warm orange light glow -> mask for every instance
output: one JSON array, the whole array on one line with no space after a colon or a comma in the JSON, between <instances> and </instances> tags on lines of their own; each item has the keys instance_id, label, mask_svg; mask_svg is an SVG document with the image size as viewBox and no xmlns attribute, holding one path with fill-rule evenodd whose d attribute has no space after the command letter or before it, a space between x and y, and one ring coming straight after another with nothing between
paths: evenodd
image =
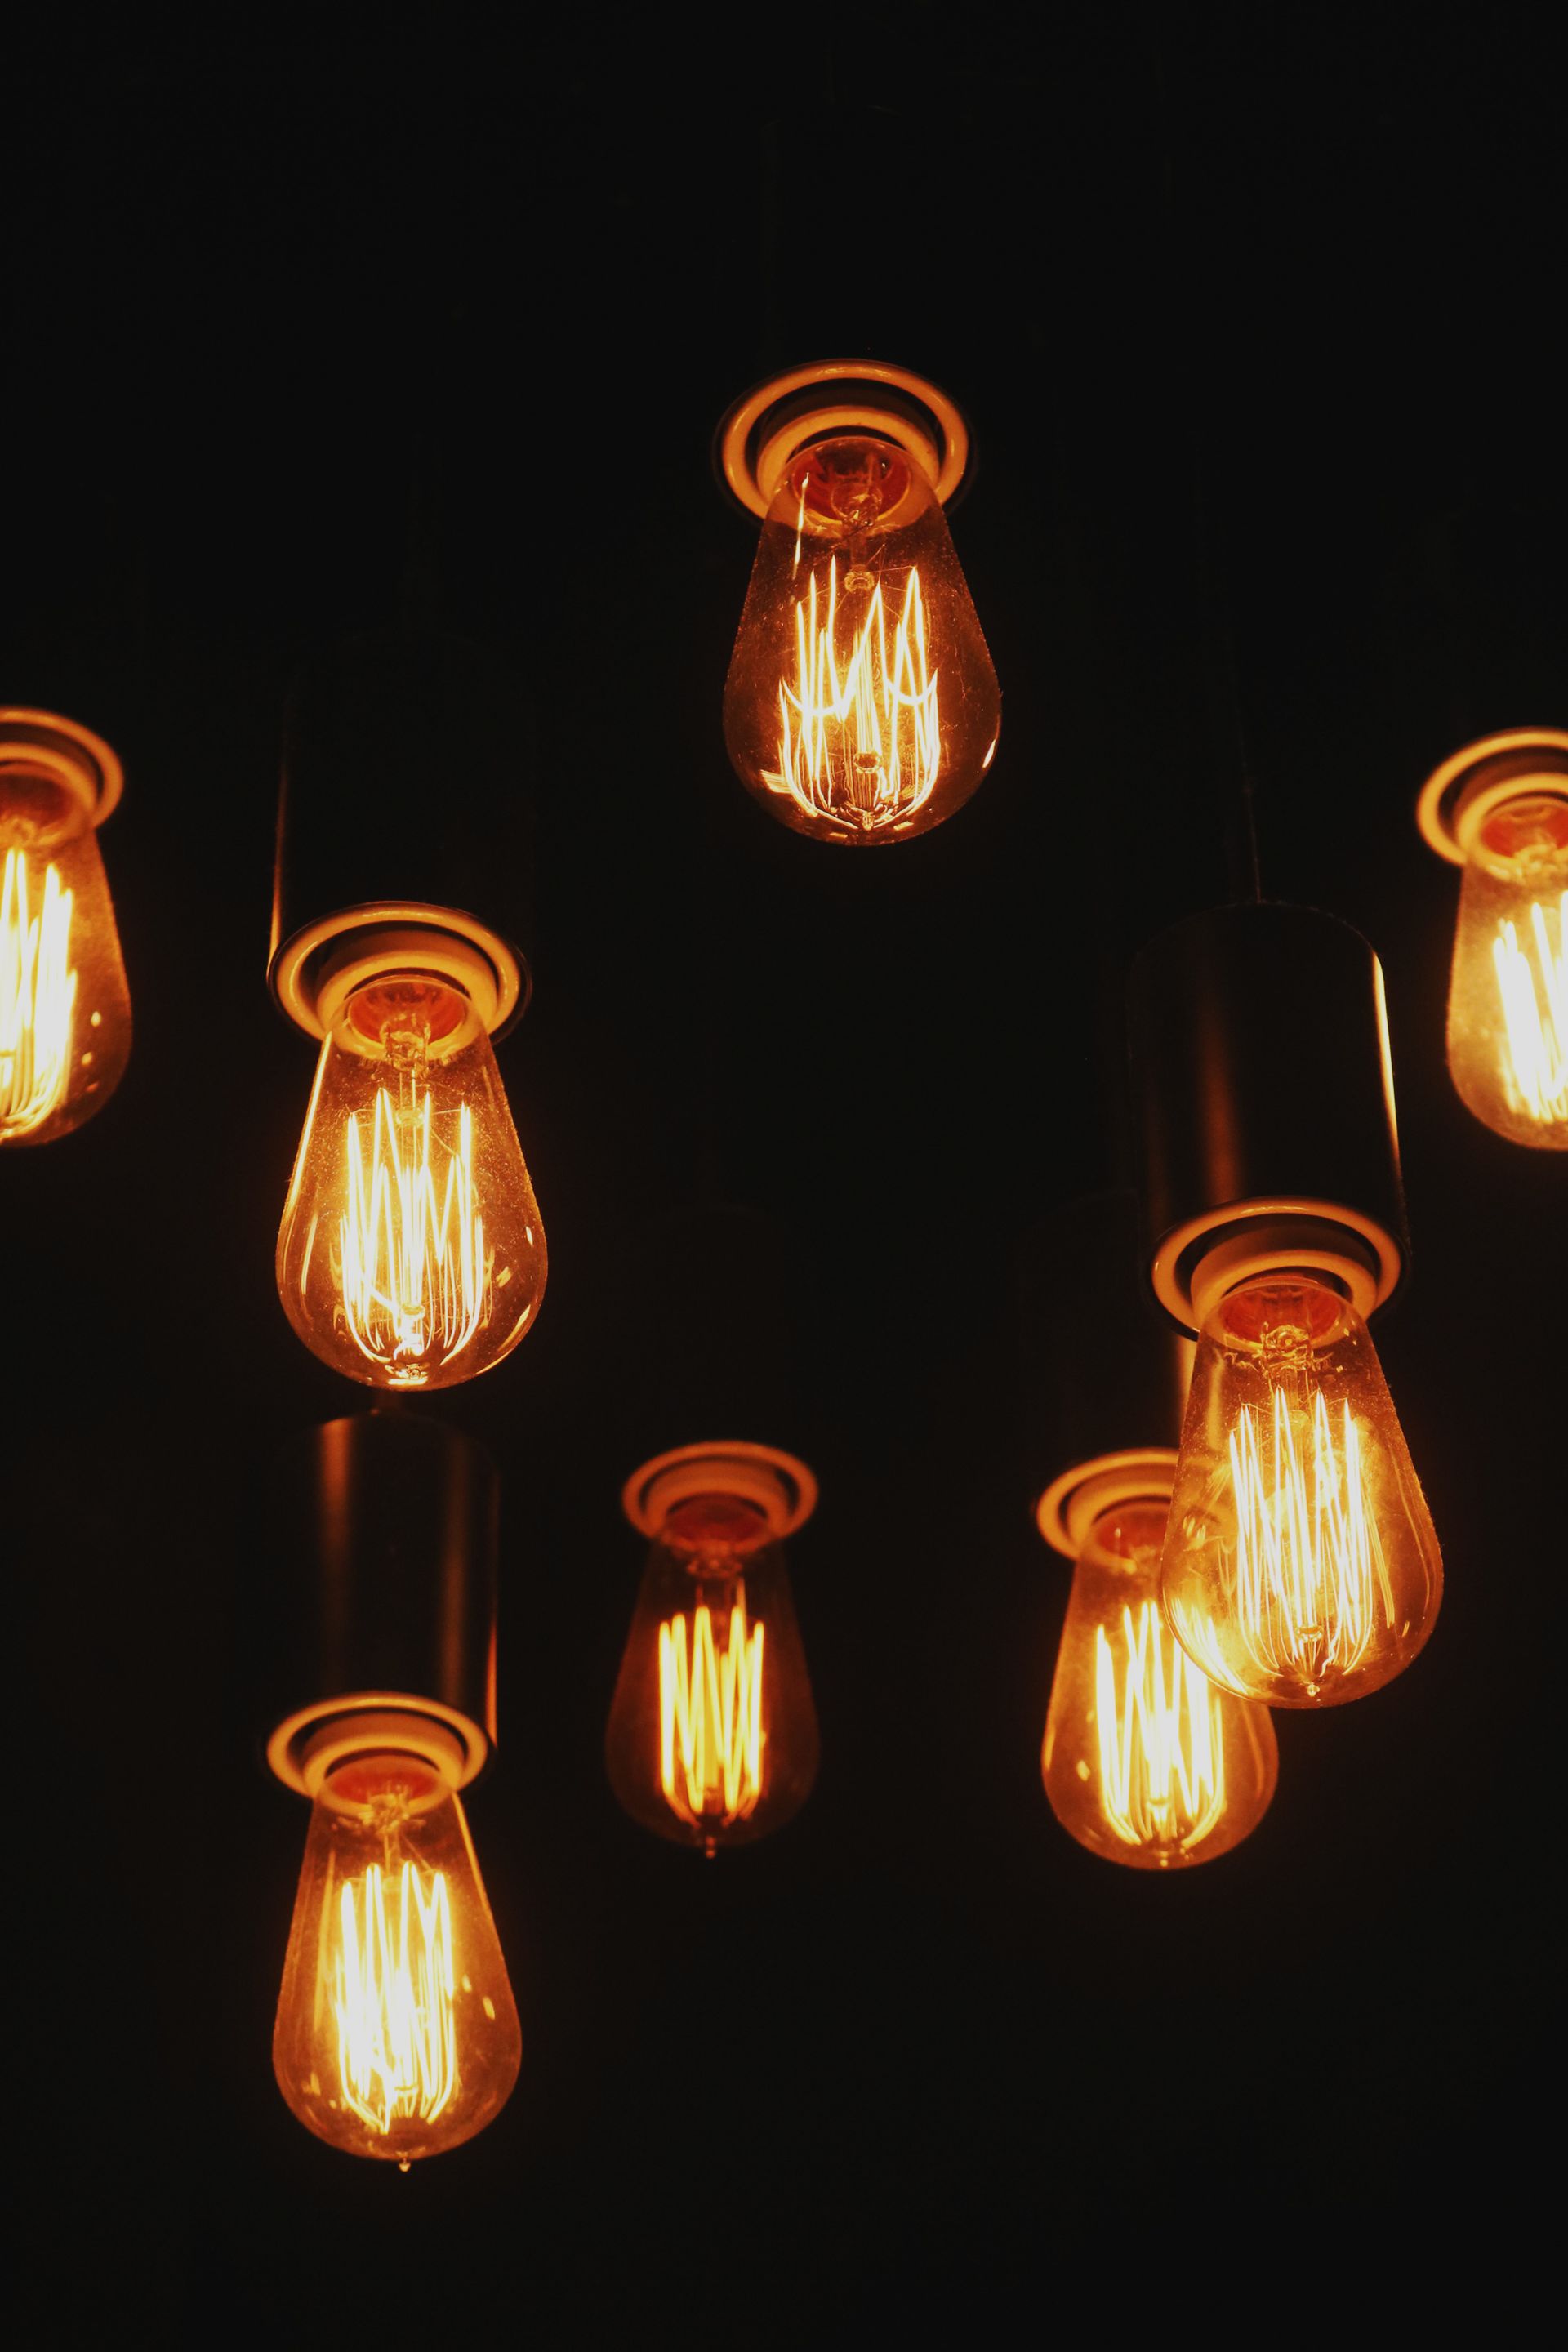
<instances>
[{"instance_id":1,"label":"warm orange light glow","mask_svg":"<svg viewBox=\"0 0 1568 2352\"><path fill-rule=\"evenodd\" d=\"M726 1826L752 1813L762 1795L763 1751L763 1702L764 1625L748 1627L743 1583L739 1585L728 1619L728 1635L714 1635L712 1610L703 1601L693 1610L689 1652L688 1619L682 1612L660 1625L658 1638L660 1710L660 1782L667 1802L682 1819L692 1824L710 1815Z\"/></svg>"},{"instance_id":2,"label":"warm orange light glow","mask_svg":"<svg viewBox=\"0 0 1568 2352\"><path fill-rule=\"evenodd\" d=\"M1166 1515L1163 1500L1116 1506L1098 1520L1078 1562L1052 1690L1042 1757L1042 1775L1053 1810L1065 1828L1090 1850L1135 1867L1166 1869L1213 1858L1229 1850L1254 1828L1271 1800L1277 1773L1277 1747L1267 1710L1216 1688L1170 1637L1158 1604L1158 1570Z\"/></svg>"},{"instance_id":3,"label":"warm orange light glow","mask_svg":"<svg viewBox=\"0 0 1568 2352\"><path fill-rule=\"evenodd\" d=\"M783 1556L758 1508L731 1496L689 1496L674 1508L650 1552L606 1730L606 1765L616 1796L634 1818L670 1839L714 1850L763 1834L796 1811L815 1780L818 1754L816 1716Z\"/></svg>"},{"instance_id":4,"label":"warm orange light glow","mask_svg":"<svg viewBox=\"0 0 1568 2352\"><path fill-rule=\"evenodd\" d=\"M275 2071L288 2105L312 2131L349 2152L406 2161L458 2145L488 2124L510 2093L521 2062L521 2032L459 1800L426 1763L405 1756L354 1759L331 1773L316 1802L290 1937L274 2042Z\"/></svg>"},{"instance_id":5,"label":"warm orange light glow","mask_svg":"<svg viewBox=\"0 0 1568 2352\"><path fill-rule=\"evenodd\" d=\"M1471 843L1464 874L1448 1011L1448 1060L1457 1090L1477 1117L1502 1136L1536 1148L1568 1149L1568 799L1548 793L1529 793L1506 802L1483 821Z\"/></svg>"},{"instance_id":6,"label":"warm orange light glow","mask_svg":"<svg viewBox=\"0 0 1568 2352\"><path fill-rule=\"evenodd\" d=\"M1277 1276L1245 1284L1218 1303L1205 1322L1194 1366L1163 1558L1163 1592L1171 1624L1186 1651L1215 1682L1241 1695L1282 1705L1331 1704L1376 1688L1407 1664L1428 1635L1440 1601L1442 1569L1436 1542L1371 1339L1358 1314L1331 1287L1311 1276Z\"/></svg>"},{"instance_id":7,"label":"warm orange light glow","mask_svg":"<svg viewBox=\"0 0 1568 2352\"><path fill-rule=\"evenodd\" d=\"M457 2078L450 1905L446 1876L439 1871L424 1879L416 1864L405 1861L394 1880L377 1864L369 1864L358 1883L342 1885L332 1963L333 2005L338 2038L339 2074L345 2105L367 2126L384 2135L405 2118L432 2124L452 2102Z\"/></svg>"},{"instance_id":8,"label":"warm orange light glow","mask_svg":"<svg viewBox=\"0 0 1568 2352\"><path fill-rule=\"evenodd\" d=\"M23 852L7 850L0 888L0 1132L8 1138L28 1134L57 1110L68 1083L77 975L68 960L74 894L61 887L58 868L52 861L45 866L40 900L35 912L29 902L27 859Z\"/></svg>"},{"instance_id":9,"label":"warm orange light glow","mask_svg":"<svg viewBox=\"0 0 1568 2352\"><path fill-rule=\"evenodd\" d=\"M355 1380L388 1388L439 1387L473 1377L504 1358L528 1328L543 1289L546 1267L543 1228L488 1039L456 987L426 978L374 982L353 994L325 1043L279 1234L279 1291L294 1327L317 1354Z\"/></svg>"},{"instance_id":10,"label":"warm orange light glow","mask_svg":"<svg viewBox=\"0 0 1568 2352\"><path fill-rule=\"evenodd\" d=\"M950 815L976 787L994 753L1001 704L989 656L935 492L904 453L885 442L856 436L813 445L787 467L767 518L726 686L724 726L731 758L742 778L787 825L824 839L864 842L909 837Z\"/></svg>"},{"instance_id":11,"label":"warm orange light glow","mask_svg":"<svg viewBox=\"0 0 1568 2352\"><path fill-rule=\"evenodd\" d=\"M130 1005L110 899L95 835L83 814L47 775L0 757L0 1145L44 1143L78 1127L107 1100L123 1071L130 1049Z\"/></svg>"},{"instance_id":12,"label":"warm orange light glow","mask_svg":"<svg viewBox=\"0 0 1568 2352\"><path fill-rule=\"evenodd\" d=\"M771 790L790 794L798 808L826 822L868 831L899 819L912 820L933 791L941 766L941 727L937 684L929 668L926 625L918 571L910 569L891 645L880 583L858 598L863 616L851 624L851 646L841 669L836 652L840 634L838 564L830 557L825 606L819 613L817 575L810 574L805 599L795 605L797 659L795 677L780 685L778 765L763 778ZM867 575L852 567L846 574L845 605Z\"/></svg>"}]
</instances>

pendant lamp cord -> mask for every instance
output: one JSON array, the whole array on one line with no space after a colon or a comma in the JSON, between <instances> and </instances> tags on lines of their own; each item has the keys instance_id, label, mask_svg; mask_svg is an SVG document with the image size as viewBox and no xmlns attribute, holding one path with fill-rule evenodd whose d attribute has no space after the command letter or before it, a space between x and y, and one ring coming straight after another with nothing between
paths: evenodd
<instances>
[{"instance_id":1,"label":"pendant lamp cord","mask_svg":"<svg viewBox=\"0 0 1568 2352\"><path fill-rule=\"evenodd\" d=\"M1232 771L1222 801L1230 895L1234 900L1263 900L1255 788L1233 607L1222 583L1207 488L1200 423L1202 409L1189 343L1178 340L1177 324L1190 338L1199 315L1194 273L1189 266L1193 247L1192 225L1184 213L1176 160L1176 135L1169 75L1157 26L1151 33L1164 211L1163 241L1167 305L1172 344L1185 353L1185 363L1174 371L1186 398L1184 439L1188 489L1192 586L1199 635L1209 751Z\"/></svg>"}]
</instances>

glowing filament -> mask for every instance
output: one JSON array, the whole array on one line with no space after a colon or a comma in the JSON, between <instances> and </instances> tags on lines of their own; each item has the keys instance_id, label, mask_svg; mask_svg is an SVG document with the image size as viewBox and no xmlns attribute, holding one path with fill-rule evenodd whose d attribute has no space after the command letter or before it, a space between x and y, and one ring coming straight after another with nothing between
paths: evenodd
<instances>
[{"instance_id":1,"label":"glowing filament","mask_svg":"<svg viewBox=\"0 0 1568 2352\"><path fill-rule=\"evenodd\" d=\"M440 1195L432 1168L432 1098L405 1076L395 1102L385 1087L377 1090L367 1152L357 1114L346 1122L347 1205L339 1228L340 1274L343 1321L360 1350L402 1382L416 1386L466 1349L488 1317L492 1265L473 1177L473 1120L466 1104L459 1110L458 1150L448 1152Z\"/></svg>"},{"instance_id":2,"label":"glowing filament","mask_svg":"<svg viewBox=\"0 0 1568 2352\"><path fill-rule=\"evenodd\" d=\"M791 795L801 807L852 830L871 831L912 815L929 798L938 780L942 751L936 676L928 670L926 624L918 571L910 571L901 615L890 634L879 580L842 667L837 650L839 613L839 567L831 557L825 614L819 607L817 572L811 573L805 598L795 604L796 673L779 687L779 771L764 775L771 789ZM850 571L847 583L869 582L869 574Z\"/></svg>"},{"instance_id":3,"label":"glowing filament","mask_svg":"<svg viewBox=\"0 0 1568 2352\"><path fill-rule=\"evenodd\" d=\"M1226 1810L1223 1739L1216 1694L1207 1678L1173 1642L1167 1646L1157 1608L1144 1601L1136 1612L1122 1607L1121 1682L1116 1656L1103 1624L1096 1628L1096 1715L1100 1749L1100 1797L1106 1822L1116 1837L1128 1845L1184 1852L1205 1840Z\"/></svg>"},{"instance_id":4,"label":"glowing filament","mask_svg":"<svg viewBox=\"0 0 1568 2352\"><path fill-rule=\"evenodd\" d=\"M1563 891L1555 913L1539 902L1531 907L1529 928L1522 944L1513 921L1504 919L1500 922L1492 953L1507 1034L1501 1073L1510 1108L1545 1123L1568 1119L1568 891ZM1554 949L1551 935L1553 922L1558 934Z\"/></svg>"},{"instance_id":5,"label":"glowing filament","mask_svg":"<svg viewBox=\"0 0 1568 2352\"><path fill-rule=\"evenodd\" d=\"M345 2104L371 2128L385 2136L399 2121L432 2121L447 2107L458 2084L453 2006L455 1981L449 1898L444 1873L433 1873L426 1891L416 1864L405 1861L395 1881L372 1864L358 1882L342 1885L331 1970L342 2088Z\"/></svg>"},{"instance_id":6,"label":"glowing filament","mask_svg":"<svg viewBox=\"0 0 1568 2352\"><path fill-rule=\"evenodd\" d=\"M1272 1439L1261 1445L1251 1409L1242 1407L1229 1439L1229 1465L1236 1511L1235 1616L1243 1646L1261 1676L1289 1675L1314 1696L1326 1675L1353 1672L1373 1643L1379 1602L1387 1626L1394 1622L1394 1599L1379 1532L1366 1496L1361 1434L1347 1404L1337 1433L1322 1396L1314 1398L1308 1443L1307 1418L1278 1387L1272 1391ZM1215 1660L1215 1678L1230 1684L1234 1678Z\"/></svg>"},{"instance_id":7,"label":"glowing filament","mask_svg":"<svg viewBox=\"0 0 1568 2352\"><path fill-rule=\"evenodd\" d=\"M721 1647L715 1638L712 1612L705 1602L695 1606L689 1649L687 1619L679 1613L659 1628L660 1750L661 1787L668 1806L686 1822L716 1816L724 1825L751 1815L762 1796L764 1740L762 1703L764 1627L761 1622L748 1631L743 1591L730 1612L728 1643Z\"/></svg>"},{"instance_id":8,"label":"glowing filament","mask_svg":"<svg viewBox=\"0 0 1568 2352\"><path fill-rule=\"evenodd\" d=\"M47 1118L63 1101L68 1081L77 975L68 962L74 894L61 886L57 867L51 863L45 871L41 907L36 916L30 913L26 855L15 849L6 852L0 892L0 1136L26 1135Z\"/></svg>"}]
</instances>

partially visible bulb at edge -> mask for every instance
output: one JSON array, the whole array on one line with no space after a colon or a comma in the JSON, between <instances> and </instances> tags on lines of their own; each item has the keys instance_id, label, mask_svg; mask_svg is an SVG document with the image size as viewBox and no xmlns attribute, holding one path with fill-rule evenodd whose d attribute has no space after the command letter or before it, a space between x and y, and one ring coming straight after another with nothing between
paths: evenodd
<instances>
[{"instance_id":1,"label":"partially visible bulb at edge","mask_svg":"<svg viewBox=\"0 0 1568 2352\"><path fill-rule=\"evenodd\" d=\"M1469 845L1463 877L1447 1015L1447 1052L1450 1072L1460 1097L1481 1122L1511 1141L1540 1149L1568 1150L1568 796L1535 791L1505 801L1480 822Z\"/></svg>"}]
</instances>

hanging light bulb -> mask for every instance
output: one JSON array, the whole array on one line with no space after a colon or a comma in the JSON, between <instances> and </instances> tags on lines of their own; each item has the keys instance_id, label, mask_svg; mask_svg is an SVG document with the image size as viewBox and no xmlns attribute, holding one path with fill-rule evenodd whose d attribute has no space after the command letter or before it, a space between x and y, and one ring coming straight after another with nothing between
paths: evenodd
<instances>
[{"instance_id":1,"label":"hanging light bulb","mask_svg":"<svg viewBox=\"0 0 1568 2352\"><path fill-rule=\"evenodd\" d=\"M519 2019L458 1792L482 1769L494 1747L499 1481L489 1458L472 1441L426 1417L381 1410L335 1421L291 1440L272 1465L259 1517L267 1537L265 1601L250 1657L269 1769L313 1806L276 2018L273 2067L287 2104L310 2130L349 2153L408 2162L456 2146L489 2124L510 2094L521 2060Z\"/></svg>"},{"instance_id":2,"label":"hanging light bulb","mask_svg":"<svg viewBox=\"0 0 1568 2352\"><path fill-rule=\"evenodd\" d=\"M454 2147L483 2128L506 2103L519 2074L522 2042L517 2011L456 1783L425 1755L371 1748L311 1771L315 1800L289 1943L274 2036L274 2071L288 2106L314 2134L348 2153L408 2162ZM374 1740L377 1723L363 1717L354 1738Z\"/></svg>"},{"instance_id":3,"label":"hanging light bulb","mask_svg":"<svg viewBox=\"0 0 1568 2352\"><path fill-rule=\"evenodd\" d=\"M1227 1852L1254 1830L1272 1800L1278 1773L1278 1748L1268 1710L1217 1686L1172 1638L1159 1602L1159 1569L1168 1509L1164 1493L1118 1500L1096 1515L1079 1550L1051 1692L1042 1752L1042 1778L1054 1813L1069 1834L1092 1852L1135 1868L1167 1870L1209 1860Z\"/></svg>"},{"instance_id":4,"label":"hanging light bulb","mask_svg":"<svg viewBox=\"0 0 1568 2352\"><path fill-rule=\"evenodd\" d=\"M279 1234L277 1265L279 1296L294 1328L315 1353L351 1378L385 1389L437 1388L470 1379L503 1360L529 1328L545 1285L546 1250L539 1211L477 1000L485 983L477 957L465 971L447 942L445 972L402 968L397 956L418 957L418 942L400 950L382 942L381 969L366 971L363 951L322 992L320 1009L326 1034Z\"/></svg>"},{"instance_id":5,"label":"hanging light bulb","mask_svg":"<svg viewBox=\"0 0 1568 2352\"><path fill-rule=\"evenodd\" d=\"M1164 1609L1184 1648L1222 1688L1275 1705L1333 1705L1376 1689L1405 1669L1429 1636L1440 1601L1443 1569L1434 1530L1369 1333L1354 1306L1329 1280L1289 1267L1253 1273L1232 1287L1207 1291L1161 1570Z\"/></svg>"},{"instance_id":6,"label":"hanging light bulb","mask_svg":"<svg viewBox=\"0 0 1568 2352\"><path fill-rule=\"evenodd\" d=\"M1162 1598L1172 1629L1188 1654L1223 1689L1272 1705L1330 1706L1374 1690L1407 1666L1429 1635L1442 1594L1441 1555L1365 1321L1395 1290L1407 1259L1382 970L1367 940L1331 916L1282 904L1219 908L1179 925L1142 950L1130 975L1130 1043L1142 1134L1144 1247L1154 1293L1175 1322L1198 1335L1163 1559Z\"/></svg>"},{"instance_id":7,"label":"hanging light bulb","mask_svg":"<svg viewBox=\"0 0 1568 2352\"><path fill-rule=\"evenodd\" d=\"M121 796L121 763L107 745L87 730L48 712L0 709L0 1145L43 1143L73 1130L104 1105L123 1074L131 1045L131 1008L116 924L95 830Z\"/></svg>"},{"instance_id":8,"label":"hanging light bulb","mask_svg":"<svg viewBox=\"0 0 1568 2352\"><path fill-rule=\"evenodd\" d=\"M1528 729L1489 738L1454 756L1427 781L1417 818L1430 845L1464 868L1447 1014L1447 1057L1455 1087L1480 1122L1510 1140L1537 1149L1568 1150L1568 731Z\"/></svg>"},{"instance_id":9,"label":"hanging light bulb","mask_svg":"<svg viewBox=\"0 0 1568 2352\"><path fill-rule=\"evenodd\" d=\"M720 464L735 494L763 520L762 536L725 687L724 730L731 762L750 791L787 826L825 841L872 844L906 839L940 823L969 799L993 761L1000 727L996 677L942 509L962 478L969 446L962 419L946 396L907 372L846 362L797 371L760 388L735 407L721 428Z\"/></svg>"},{"instance_id":10,"label":"hanging light bulb","mask_svg":"<svg viewBox=\"0 0 1568 2352\"><path fill-rule=\"evenodd\" d=\"M617 1799L631 1816L659 1834L708 1853L758 1838L794 1816L811 1790L819 1759L816 1719L780 1538L803 1522L816 1504L816 1484L804 1465L771 1449L738 1444L686 1447L644 1466L626 1486L625 1506L634 1524L654 1536L605 1731L606 1766Z\"/></svg>"}]
</instances>

